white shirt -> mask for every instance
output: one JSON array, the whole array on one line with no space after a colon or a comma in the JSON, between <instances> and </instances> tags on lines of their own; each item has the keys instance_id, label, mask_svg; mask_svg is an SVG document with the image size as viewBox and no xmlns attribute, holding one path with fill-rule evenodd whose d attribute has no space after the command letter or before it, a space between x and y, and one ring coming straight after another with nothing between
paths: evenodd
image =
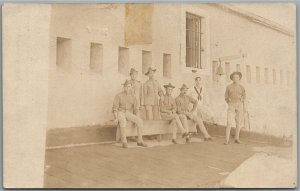
<instances>
[{"instance_id":1,"label":"white shirt","mask_svg":"<svg viewBox=\"0 0 300 191\"><path fill-rule=\"evenodd\" d=\"M206 88L203 86L199 88L199 87L198 87L195 86L191 87L189 91L190 91L189 94L192 98L196 99L198 103L198 106L204 105L208 105L209 103L209 96L208 96ZM196 92L198 91L198 93ZM196 90L197 88L197 91Z\"/></svg>"}]
</instances>

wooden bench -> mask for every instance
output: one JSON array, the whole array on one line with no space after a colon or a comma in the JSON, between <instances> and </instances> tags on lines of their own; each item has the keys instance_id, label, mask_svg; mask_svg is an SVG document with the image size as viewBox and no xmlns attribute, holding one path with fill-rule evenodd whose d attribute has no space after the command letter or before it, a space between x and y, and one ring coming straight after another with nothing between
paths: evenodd
<instances>
[{"instance_id":1,"label":"wooden bench","mask_svg":"<svg viewBox=\"0 0 300 191\"><path fill-rule=\"evenodd\" d=\"M143 129L142 131L143 135L152 135L171 134L172 132L173 126L176 125L175 122L170 123L170 121L168 120L147 120L143 122ZM132 136L137 136L137 129L133 123L129 122L128 121L125 131L126 131L126 135L127 137ZM188 121L189 132L197 132L196 124L189 120ZM119 125L117 128L116 137L116 141L119 142L121 138L120 135ZM180 130L178 128L177 130L180 134Z\"/></svg>"}]
</instances>

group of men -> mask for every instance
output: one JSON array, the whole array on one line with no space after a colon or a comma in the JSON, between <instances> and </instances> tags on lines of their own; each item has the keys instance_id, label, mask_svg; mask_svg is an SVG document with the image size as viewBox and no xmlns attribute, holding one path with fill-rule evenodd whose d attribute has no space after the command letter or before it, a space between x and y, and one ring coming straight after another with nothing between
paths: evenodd
<instances>
[{"instance_id":1,"label":"group of men","mask_svg":"<svg viewBox=\"0 0 300 191\"><path fill-rule=\"evenodd\" d=\"M147 75L149 79L143 84L135 78L137 78L138 71L133 68L130 71L130 80L126 80L123 86L123 91L115 96L112 109L114 116L114 121L120 130L121 139L123 148L127 148L126 126L128 121L130 121L134 123L137 129L138 138L137 143L138 146L147 147L143 140L143 120L141 117L140 112L144 106L146 113L146 120L155 120L159 119L168 120L176 125L173 126L172 142L175 144L179 143L176 140L177 128L181 131L183 137L188 144L191 140L191 135L190 135L187 121L190 120L194 122L199 130L203 133L205 141L213 140L212 139L203 123L203 117L208 116L213 122L214 120L212 113L207 105L208 101L206 90L201 81L201 77L195 77L195 86L189 90L189 87L184 83L180 88L180 94L175 98L172 97L172 92L175 86L170 83L163 86L165 89L165 94L163 91L159 82L154 77L156 69L149 67L145 75ZM240 144L239 135L240 129L242 125L243 109L243 102L245 99L245 90L243 86L238 83L242 76L243 75L239 72L233 72L230 77L234 82L228 86L225 93L225 100L228 104L226 138L225 145L229 144L230 130L236 121L236 133L235 142Z\"/></svg>"}]
</instances>

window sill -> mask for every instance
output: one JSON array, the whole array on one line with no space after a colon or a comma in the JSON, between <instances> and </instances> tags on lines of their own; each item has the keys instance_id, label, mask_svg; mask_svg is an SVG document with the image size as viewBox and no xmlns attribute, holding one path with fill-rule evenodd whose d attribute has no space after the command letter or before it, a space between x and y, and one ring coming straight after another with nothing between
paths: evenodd
<instances>
[{"instance_id":1,"label":"window sill","mask_svg":"<svg viewBox=\"0 0 300 191\"><path fill-rule=\"evenodd\" d=\"M189 67L184 66L183 68L183 72L185 73L196 74L209 74L209 70L206 68L202 69Z\"/></svg>"}]
</instances>

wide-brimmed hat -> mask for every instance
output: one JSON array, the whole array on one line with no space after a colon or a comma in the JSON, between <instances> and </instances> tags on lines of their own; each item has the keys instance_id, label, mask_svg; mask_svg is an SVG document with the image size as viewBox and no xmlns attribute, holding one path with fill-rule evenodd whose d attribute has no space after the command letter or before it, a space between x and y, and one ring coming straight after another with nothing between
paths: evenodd
<instances>
[{"instance_id":1,"label":"wide-brimmed hat","mask_svg":"<svg viewBox=\"0 0 300 191\"><path fill-rule=\"evenodd\" d=\"M230 79L233 80L233 76L235 75L239 75L240 80L242 77L242 73L240 72L234 72L230 75Z\"/></svg>"},{"instance_id":2,"label":"wide-brimmed hat","mask_svg":"<svg viewBox=\"0 0 300 191\"><path fill-rule=\"evenodd\" d=\"M138 71L133 68L131 68L130 71L130 75L135 72L138 73Z\"/></svg>"},{"instance_id":3,"label":"wide-brimmed hat","mask_svg":"<svg viewBox=\"0 0 300 191\"><path fill-rule=\"evenodd\" d=\"M169 88L167 87L175 88L175 86L170 83L166 85L164 85L164 88Z\"/></svg>"},{"instance_id":4,"label":"wide-brimmed hat","mask_svg":"<svg viewBox=\"0 0 300 191\"><path fill-rule=\"evenodd\" d=\"M184 84L179 88L180 90L185 89L189 89L189 87L185 84Z\"/></svg>"},{"instance_id":5,"label":"wide-brimmed hat","mask_svg":"<svg viewBox=\"0 0 300 191\"><path fill-rule=\"evenodd\" d=\"M151 67L150 66L145 74L146 75L148 75L150 71L156 72L155 71L157 70L155 69L154 69Z\"/></svg>"},{"instance_id":6,"label":"wide-brimmed hat","mask_svg":"<svg viewBox=\"0 0 300 191\"><path fill-rule=\"evenodd\" d=\"M131 82L128 80L127 80L121 85L125 86L130 84L131 86Z\"/></svg>"}]
</instances>

